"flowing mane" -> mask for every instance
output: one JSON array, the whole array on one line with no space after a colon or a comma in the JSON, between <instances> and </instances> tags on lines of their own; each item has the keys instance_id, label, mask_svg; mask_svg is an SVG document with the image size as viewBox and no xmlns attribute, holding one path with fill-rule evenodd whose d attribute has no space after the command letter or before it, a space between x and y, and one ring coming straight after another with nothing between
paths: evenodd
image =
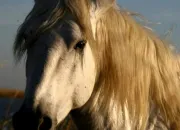
<instances>
[{"instance_id":1,"label":"flowing mane","mask_svg":"<svg viewBox=\"0 0 180 130\"><path fill-rule=\"evenodd\" d=\"M180 93L179 80L177 74L178 71L176 67L177 62L175 57L169 47L167 43L156 36L135 22L134 19L125 12L117 9L116 6L112 6L107 9L107 11L99 16L96 27L96 40L100 58L98 58L99 75L93 96L91 98L89 107L91 112L102 113L100 114L105 115L106 119L110 119L106 122L110 125L117 124L114 126L108 126L111 128L120 128L116 126L120 125L121 120L127 121L126 127L133 129L137 128L140 129L145 129L147 126L151 107L154 106L156 110L159 110L163 117L166 123L176 127L177 130L179 127ZM114 118L119 118L118 122L114 122L111 111L114 111ZM97 126L100 123L96 120L97 124Z\"/></svg>"},{"instance_id":2,"label":"flowing mane","mask_svg":"<svg viewBox=\"0 0 180 130\"><path fill-rule=\"evenodd\" d=\"M136 129L140 130L156 128L157 121L153 121L161 116L162 122L170 129L180 129L180 82L177 72L179 72L178 64L176 55L172 51L167 43L135 21L127 12L118 7L114 0L87 0L53 0L52 4L47 6L45 1L40 0L36 0L34 7L23 23L16 38L14 49L15 55L20 58L28 48L32 42L32 39L36 38L46 30L56 25L67 12L72 11L83 31L85 36L90 42L91 47L95 57L97 70L98 70L94 90L89 100L80 110L90 115L95 129L103 129L118 130L123 129L132 130ZM94 29L95 35L93 35L93 29L91 29L91 17L94 17L95 31ZM30 25L32 25L33 30L37 30L32 37L30 34ZM25 42L26 35L28 35L28 42Z\"/></svg>"}]
</instances>

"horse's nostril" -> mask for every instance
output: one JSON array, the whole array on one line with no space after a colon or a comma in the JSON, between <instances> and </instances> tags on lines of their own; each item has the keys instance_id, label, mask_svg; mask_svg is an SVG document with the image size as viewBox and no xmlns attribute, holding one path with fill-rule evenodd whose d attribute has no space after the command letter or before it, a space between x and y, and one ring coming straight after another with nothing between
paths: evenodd
<instances>
[{"instance_id":1,"label":"horse's nostril","mask_svg":"<svg viewBox=\"0 0 180 130\"><path fill-rule=\"evenodd\" d=\"M34 113L30 112L24 112L18 111L20 112L16 112L13 116L12 119L12 123L14 130L36 130L38 126L39 121L37 117L36 117Z\"/></svg>"},{"instance_id":2,"label":"horse's nostril","mask_svg":"<svg viewBox=\"0 0 180 130\"><path fill-rule=\"evenodd\" d=\"M40 122L39 127L40 130L49 130L52 126L52 121L49 117L45 116L45 118L44 116Z\"/></svg>"}]
</instances>

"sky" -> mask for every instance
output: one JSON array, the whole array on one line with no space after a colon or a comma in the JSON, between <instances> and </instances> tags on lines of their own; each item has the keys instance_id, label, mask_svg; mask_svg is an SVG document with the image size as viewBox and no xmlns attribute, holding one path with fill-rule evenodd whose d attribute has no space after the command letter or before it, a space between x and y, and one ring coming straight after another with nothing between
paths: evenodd
<instances>
[{"instance_id":1,"label":"sky","mask_svg":"<svg viewBox=\"0 0 180 130\"><path fill-rule=\"evenodd\" d=\"M15 65L13 58L12 50L13 42L17 30L19 25L21 24L25 17L33 6L33 0L0 0L0 87L4 87L13 88L23 89L25 88L25 84L24 61L21 62L21 64ZM146 17L146 19L154 23L162 23L158 25L152 24L154 25L149 25L149 26L155 29L156 32L160 35L162 35L175 24L174 29L172 35L170 39L174 44L177 49L180 50L180 10L179 6L180 4L180 0L148 0L150 1L144 0L118 0L118 4L123 7L131 11L137 12L141 14Z\"/></svg>"}]
</instances>

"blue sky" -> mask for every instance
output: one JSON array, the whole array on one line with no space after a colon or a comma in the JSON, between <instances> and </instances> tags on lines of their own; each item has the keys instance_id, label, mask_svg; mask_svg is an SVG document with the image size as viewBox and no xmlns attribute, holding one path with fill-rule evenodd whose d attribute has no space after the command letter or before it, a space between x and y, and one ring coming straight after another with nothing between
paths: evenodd
<instances>
[{"instance_id":1,"label":"blue sky","mask_svg":"<svg viewBox=\"0 0 180 130\"><path fill-rule=\"evenodd\" d=\"M17 88L24 89L25 81L24 68L24 64L19 65L17 66L13 63L12 50L12 45L18 25L21 23L29 11L32 7L33 3L33 0L0 0L0 55L0 87L4 87ZM148 0L150 1L144 0L133 0L133 4L131 0L118 0L118 3L125 8L126 8L132 11L138 12L143 15L149 20L153 22L159 22L163 24L152 26L155 28L159 35L161 35L167 30L171 27L172 23L177 25L173 32L171 39L174 43L176 47L180 50L180 10L179 6L180 4L180 0Z\"/></svg>"}]
</instances>

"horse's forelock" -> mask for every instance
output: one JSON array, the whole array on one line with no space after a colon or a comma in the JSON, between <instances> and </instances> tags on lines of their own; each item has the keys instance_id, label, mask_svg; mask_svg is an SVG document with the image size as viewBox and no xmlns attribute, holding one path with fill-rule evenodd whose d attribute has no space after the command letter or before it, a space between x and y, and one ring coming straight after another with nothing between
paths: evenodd
<instances>
[{"instance_id":1,"label":"horse's forelock","mask_svg":"<svg viewBox=\"0 0 180 130\"><path fill-rule=\"evenodd\" d=\"M34 0L35 4L31 11L28 15L25 20L20 27L17 33L15 41L13 50L14 50L15 59L19 61L29 47L29 44L33 43L33 39L38 38L41 33L48 29L51 29L52 26L57 23L59 19L61 19L68 9L69 10L70 10L77 19L76 19L82 30L85 38L89 39L91 42L89 43L93 43L93 36L91 28L90 17L91 19L90 13L90 9L93 1L96 6L98 6L105 9L106 8L115 1L113 0L110 1L106 0L50 0L52 1L46 0ZM27 38L25 43L25 38L24 38L26 34L30 30L34 30L36 31L32 33L35 34L29 38L31 42L27 42ZM36 20L38 20L42 18L43 17L44 17L42 21L36 26L32 29L31 25L36 24Z\"/></svg>"},{"instance_id":2,"label":"horse's forelock","mask_svg":"<svg viewBox=\"0 0 180 130\"><path fill-rule=\"evenodd\" d=\"M65 13L68 13L68 9L74 15L80 27L83 32L84 36L90 40L92 39L92 34L90 22L90 15L89 11L90 7L90 1L86 0L51 0L53 1L45 0L35 0L35 4L33 8L26 18L22 25L20 27L16 36L16 38L14 44L14 54L16 59L21 59L21 58L28 48L29 44L33 43L33 40L39 37L40 34L49 29L58 22L63 17ZM24 37L26 34L26 32L30 32L32 31L35 30L31 36L31 33L28 39L31 40L25 42L25 38ZM41 18L41 22L37 23L38 19L39 21ZM37 24L36 27L32 25Z\"/></svg>"}]
</instances>

